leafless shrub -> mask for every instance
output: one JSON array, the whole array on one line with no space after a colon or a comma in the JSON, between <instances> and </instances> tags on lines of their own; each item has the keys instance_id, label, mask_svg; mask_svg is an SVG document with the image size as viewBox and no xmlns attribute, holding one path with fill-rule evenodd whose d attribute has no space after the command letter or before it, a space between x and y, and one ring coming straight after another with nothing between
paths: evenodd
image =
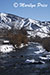
<instances>
[{"instance_id":1,"label":"leafless shrub","mask_svg":"<svg viewBox=\"0 0 50 75\"><path fill-rule=\"evenodd\" d=\"M27 33L26 32L22 33L22 31L20 30L15 33L17 34L12 33L11 31L7 33L9 34L7 36L10 41L11 44L13 44L14 48L16 44L18 47L22 44L20 43L27 44L28 43L28 39L26 34L23 33Z\"/></svg>"},{"instance_id":2,"label":"leafless shrub","mask_svg":"<svg viewBox=\"0 0 50 75\"><path fill-rule=\"evenodd\" d=\"M41 38L38 36L37 36L33 38L31 36L31 40L34 42L37 42L41 44L43 47L44 48L48 51L50 51L50 37Z\"/></svg>"},{"instance_id":3,"label":"leafless shrub","mask_svg":"<svg viewBox=\"0 0 50 75\"><path fill-rule=\"evenodd\" d=\"M47 37L42 39L42 44L44 48L48 51L50 51L50 37Z\"/></svg>"}]
</instances>

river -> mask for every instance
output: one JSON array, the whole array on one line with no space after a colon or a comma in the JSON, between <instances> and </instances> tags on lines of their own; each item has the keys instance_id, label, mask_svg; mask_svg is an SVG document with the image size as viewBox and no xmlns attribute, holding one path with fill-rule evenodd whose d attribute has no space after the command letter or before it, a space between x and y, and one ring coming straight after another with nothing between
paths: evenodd
<instances>
[{"instance_id":1,"label":"river","mask_svg":"<svg viewBox=\"0 0 50 75\"><path fill-rule=\"evenodd\" d=\"M31 42L31 44L30 42L28 46L21 49L13 50L15 51L12 50L11 52L5 53L0 52L0 75L11 75L9 74L16 75L50 75L50 52L47 52L39 43Z\"/></svg>"}]
</instances>

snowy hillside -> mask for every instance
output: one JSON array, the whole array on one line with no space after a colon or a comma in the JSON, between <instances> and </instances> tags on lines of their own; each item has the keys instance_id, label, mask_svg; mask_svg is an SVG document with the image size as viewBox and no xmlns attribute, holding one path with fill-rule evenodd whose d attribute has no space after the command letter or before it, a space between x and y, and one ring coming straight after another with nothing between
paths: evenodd
<instances>
[{"instance_id":1,"label":"snowy hillside","mask_svg":"<svg viewBox=\"0 0 50 75\"><path fill-rule=\"evenodd\" d=\"M35 37L36 35L42 38L46 37L50 37L49 33L50 35L50 21L45 21L41 22L43 21L33 20L29 18L23 18L12 14L0 13L0 35L2 35L3 31L4 30L9 30L13 29L16 30L14 29L18 30L16 29L20 30L22 28L26 29L28 34L30 34L27 36L31 37L29 36ZM1 52L4 48L4 50L8 51L10 47L8 46L8 49L6 46L8 45L3 45L3 46L1 44L0 49ZM9 50L12 50L13 46L12 48ZM3 47L3 49L1 48ZM6 31L6 32L7 32L8 31ZM5 32L4 31L4 33L5 33ZM24 45L23 44L23 46L24 46ZM6 48L7 48L7 49L6 50Z\"/></svg>"},{"instance_id":2,"label":"snowy hillside","mask_svg":"<svg viewBox=\"0 0 50 75\"><path fill-rule=\"evenodd\" d=\"M13 27L15 29L21 29L23 27L28 30L32 30L27 32L29 33L27 34L30 34L30 36L31 36L35 35L33 36L37 35L43 38L44 37L48 37L50 35L46 34L50 32L50 21L45 22L47 21L42 22L37 20L33 20L29 18L30 19L26 18L27 19L14 15L10 14L0 13L0 28L5 29L5 28L9 30L10 29Z\"/></svg>"}]
</instances>

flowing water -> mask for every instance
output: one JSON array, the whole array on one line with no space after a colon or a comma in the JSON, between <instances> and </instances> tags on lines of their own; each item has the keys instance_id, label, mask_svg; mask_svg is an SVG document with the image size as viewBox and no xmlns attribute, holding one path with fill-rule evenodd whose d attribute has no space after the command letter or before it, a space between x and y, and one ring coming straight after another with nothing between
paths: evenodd
<instances>
[{"instance_id":1,"label":"flowing water","mask_svg":"<svg viewBox=\"0 0 50 75\"><path fill-rule=\"evenodd\" d=\"M30 42L28 46L21 49L19 49L6 53L4 53L0 52L0 75L11 75L9 74L16 75L50 75L50 52L48 52L44 49L43 48L39 43L35 43L31 42L31 44Z\"/></svg>"}]
</instances>

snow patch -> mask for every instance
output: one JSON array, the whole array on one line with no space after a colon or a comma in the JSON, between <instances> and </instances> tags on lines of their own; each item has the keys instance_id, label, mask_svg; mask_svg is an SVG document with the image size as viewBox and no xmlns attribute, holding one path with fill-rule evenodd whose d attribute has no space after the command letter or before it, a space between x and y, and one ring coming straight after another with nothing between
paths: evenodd
<instances>
[{"instance_id":1,"label":"snow patch","mask_svg":"<svg viewBox=\"0 0 50 75\"><path fill-rule=\"evenodd\" d=\"M6 17L8 15L4 13L1 13L0 15L1 17L4 16Z\"/></svg>"},{"instance_id":2,"label":"snow patch","mask_svg":"<svg viewBox=\"0 0 50 75\"><path fill-rule=\"evenodd\" d=\"M49 58L45 57L39 56L40 59L47 60Z\"/></svg>"},{"instance_id":3,"label":"snow patch","mask_svg":"<svg viewBox=\"0 0 50 75\"><path fill-rule=\"evenodd\" d=\"M38 31L36 35L42 38L47 37L49 37L49 35L45 33L39 32Z\"/></svg>"},{"instance_id":4,"label":"snow patch","mask_svg":"<svg viewBox=\"0 0 50 75\"><path fill-rule=\"evenodd\" d=\"M18 47L17 46L16 44L15 46L16 48L22 48L26 46L28 46L28 44L25 44L25 46L22 42L21 45Z\"/></svg>"},{"instance_id":5,"label":"snow patch","mask_svg":"<svg viewBox=\"0 0 50 75\"><path fill-rule=\"evenodd\" d=\"M39 56L40 59L45 60L50 59L50 55L46 55L46 57Z\"/></svg>"},{"instance_id":6,"label":"snow patch","mask_svg":"<svg viewBox=\"0 0 50 75\"><path fill-rule=\"evenodd\" d=\"M34 63L36 61L34 59L30 59L32 60L28 59L24 62L29 63Z\"/></svg>"},{"instance_id":7,"label":"snow patch","mask_svg":"<svg viewBox=\"0 0 50 75\"><path fill-rule=\"evenodd\" d=\"M24 62L27 63L40 63L45 64L45 62L43 61L36 61L33 59L28 59Z\"/></svg>"},{"instance_id":8,"label":"snow patch","mask_svg":"<svg viewBox=\"0 0 50 75\"><path fill-rule=\"evenodd\" d=\"M32 23L37 24L38 22L39 21L33 20L29 18L29 21Z\"/></svg>"},{"instance_id":9,"label":"snow patch","mask_svg":"<svg viewBox=\"0 0 50 75\"><path fill-rule=\"evenodd\" d=\"M9 14L1 13L0 16L1 16L1 20L3 20L6 24L7 22L10 23L11 21L11 19L6 16Z\"/></svg>"},{"instance_id":10,"label":"snow patch","mask_svg":"<svg viewBox=\"0 0 50 75\"><path fill-rule=\"evenodd\" d=\"M45 26L41 28L45 33L48 33L49 31L46 26Z\"/></svg>"},{"instance_id":11,"label":"snow patch","mask_svg":"<svg viewBox=\"0 0 50 75\"><path fill-rule=\"evenodd\" d=\"M0 45L0 52L5 53L7 53L13 51L14 47L11 45Z\"/></svg>"},{"instance_id":12,"label":"snow patch","mask_svg":"<svg viewBox=\"0 0 50 75\"><path fill-rule=\"evenodd\" d=\"M46 55L47 58L50 59L50 55Z\"/></svg>"},{"instance_id":13,"label":"snow patch","mask_svg":"<svg viewBox=\"0 0 50 75\"><path fill-rule=\"evenodd\" d=\"M23 43L18 47L20 48L24 47Z\"/></svg>"},{"instance_id":14,"label":"snow patch","mask_svg":"<svg viewBox=\"0 0 50 75\"><path fill-rule=\"evenodd\" d=\"M35 46L37 47L39 51L35 51L34 53L38 54L41 53L42 53L46 50L42 48L44 47L40 46Z\"/></svg>"},{"instance_id":15,"label":"snow patch","mask_svg":"<svg viewBox=\"0 0 50 75\"><path fill-rule=\"evenodd\" d=\"M9 40L4 40L4 43L9 43Z\"/></svg>"}]
</instances>

